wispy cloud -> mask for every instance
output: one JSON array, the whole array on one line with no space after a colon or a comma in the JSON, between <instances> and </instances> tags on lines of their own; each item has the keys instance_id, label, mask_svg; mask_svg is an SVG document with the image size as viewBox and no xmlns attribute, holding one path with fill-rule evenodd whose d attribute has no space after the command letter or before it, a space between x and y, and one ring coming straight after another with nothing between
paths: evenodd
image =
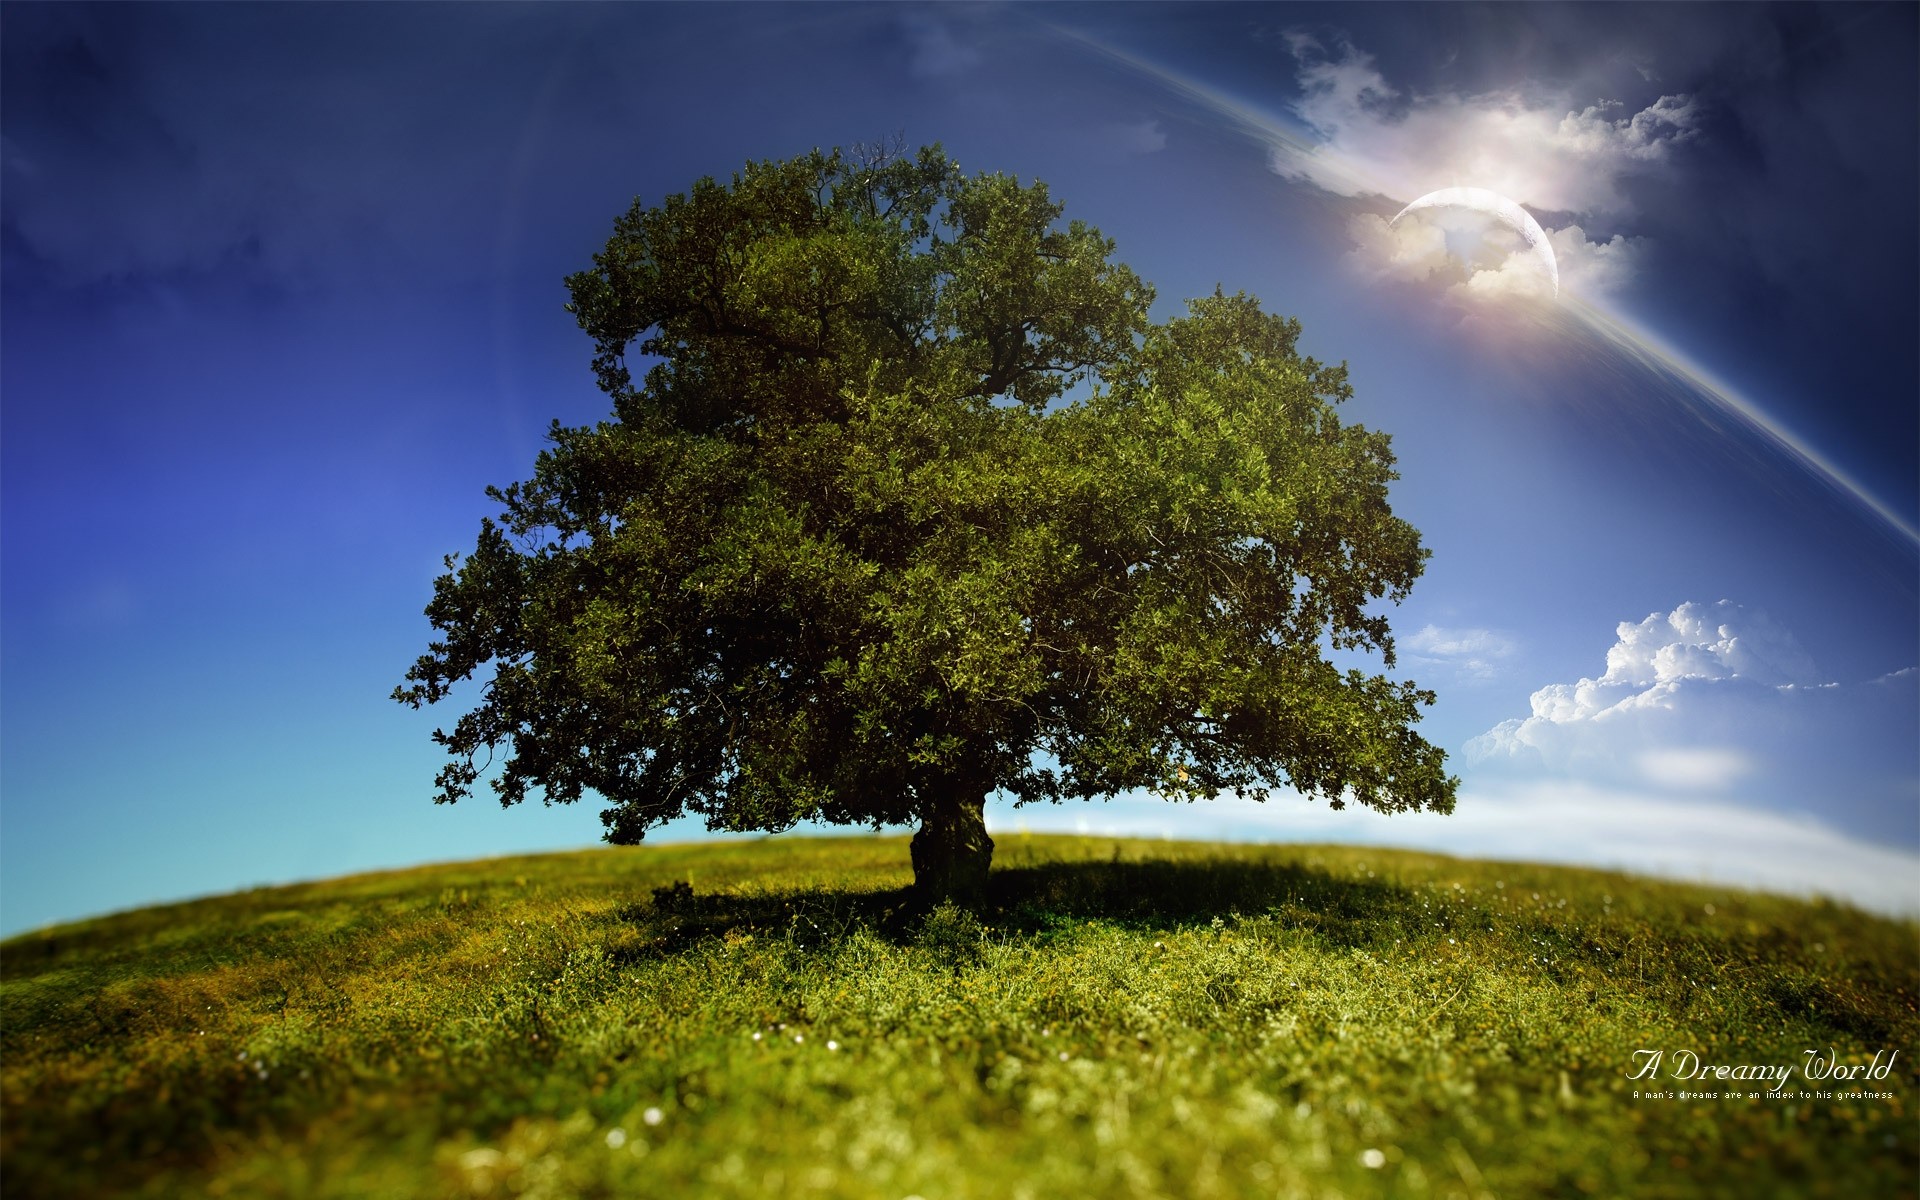
<instances>
[{"instance_id":1,"label":"wispy cloud","mask_svg":"<svg viewBox=\"0 0 1920 1200\"><path fill-rule=\"evenodd\" d=\"M1380 814L1352 807L1339 812L1294 797L1277 797L1263 804L1231 796L1209 803L1178 805L1147 796L1127 796L1099 805L990 807L989 824L996 837L1025 830L1204 840L1324 842L1417 848L1480 858L1582 865L1797 895L1823 895L1896 915L1920 915L1920 853L1847 835L1811 817L1755 811L1722 801L1678 799L1638 789L1537 782L1477 783L1464 788L1454 814Z\"/></svg>"},{"instance_id":2,"label":"wispy cloud","mask_svg":"<svg viewBox=\"0 0 1920 1200\"><path fill-rule=\"evenodd\" d=\"M909 47L908 70L916 78L929 79L962 74L980 65L984 58L978 49L958 36L951 25L924 13L913 13L902 17L901 28Z\"/></svg>"},{"instance_id":3,"label":"wispy cloud","mask_svg":"<svg viewBox=\"0 0 1920 1200\"><path fill-rule=\"evenodd\" d=\"M1428 624L1400 641L1404 659L1413 667L1431 666L1450 671L1463 680L1478 682L1490 681L1502 673L1517 648L1513 640L1492 630L1476 628L1449 628Z\"/></svg>"},{"instance_id":4,"label":"wispy cloud","mask_svg":"<svg viewBox=\"0 0 1920 1200\"><path fill-rule=\"evenodd\" d=\"M1098 133L1098 140L1108 148L1124 155L1144 155L1159 152L1167 146L1167 133L1158 120L1144 120L1135 122L1115 122L1102 126Z\"/></svg>"}]
</instances>

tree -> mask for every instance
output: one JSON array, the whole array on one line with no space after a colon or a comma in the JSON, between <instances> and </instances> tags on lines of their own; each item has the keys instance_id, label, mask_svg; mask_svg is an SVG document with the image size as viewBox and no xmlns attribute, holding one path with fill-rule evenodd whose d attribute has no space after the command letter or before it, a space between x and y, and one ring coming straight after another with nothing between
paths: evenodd
<instances>
[{"instance_id":1,"label":"tree","mask_svg":"<svg viewBox=\"0 0 1920 1200\"><path fill-rule=\"evenodd\" d=\"M1431 692L1326 661L1329 650L1372 650L1394 665L1389 624L1369 604L1404 599L1428 552L1386 501L1394 463L1387 436L1337 419L1347 371L1298 355L1299 324L1219 291L1163 324L1148 319L1153 294L1091 226L1066 223L1045 187L994 174L966 175L935 146L912 156L820 154L748 166L726 186L709 179L651 209L634 203L590 268L567 281L612 418L589 428L553 427L530 480L488 493L501 507L464 560L450 556L426 613L441 634L393 696L417 708L490 669L479 704L434 738L450 752L437 799L458 801L504 747L494 790L504 804L603 797L607 840L632 844L660 822L696 812L715 830L782 830L802 821L919 825L910 850L918 886L931 895L977 896L991 857L982 804L996 788L1023 802L1102 796L1141 787L1185 801L1233 790L1264 800L1273 785L1387 811L1452 808L1442 752L1411 731Z\"/></svg>"}]
</instances>

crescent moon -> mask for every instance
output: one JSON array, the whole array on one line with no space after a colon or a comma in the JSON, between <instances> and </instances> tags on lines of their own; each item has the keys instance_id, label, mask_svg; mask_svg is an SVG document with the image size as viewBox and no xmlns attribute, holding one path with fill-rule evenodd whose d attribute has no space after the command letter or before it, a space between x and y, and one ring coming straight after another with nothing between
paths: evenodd
<instances>
[{"instance_id":1,"label":"crescent moon","mask_svg":"<svg viewBox=\"0 0 1920 1200\"><path fill-rule=\"evenodd\" d=\"M1554 296L1558 296L1558 272L1555 254L1544 230L1530 214L1517 203L1495 192L1482 188L1454 187L1434 191L1418 198L1406 206L1389 223L1390 227L1411 212L1427 208L1458 207L1478 211L1494 218L1521 236L1531 252L1544 266L1552 283Z\"/></svg>"}]
</instances>

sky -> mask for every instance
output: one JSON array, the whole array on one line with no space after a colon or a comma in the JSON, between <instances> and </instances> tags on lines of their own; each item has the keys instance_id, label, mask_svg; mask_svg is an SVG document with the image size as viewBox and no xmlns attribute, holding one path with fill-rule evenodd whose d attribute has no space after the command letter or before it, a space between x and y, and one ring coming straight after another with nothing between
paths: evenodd
<instances>
[{"instance_id":1,"label":"sky","mask_svg":"<svg viewBox=\"0 0 1920 1200\"><path fill-rule=\"evenodd\" d=\"M1920 911L1920 366L1918 10L1910 4L997 6L42 5L0 7L0 934L164 900L359 870L593 844L596 806L433 805L434 729L455 713L405 710L387 696L433 633L421 613L444 555L471 547L491 485L526 477L551 420L580 425L608 415L561 282L606 242L615 215L756 161L889 136L941 145L967 169L1037 178L1158 289L1157 318L1220 285L1301 320L1305 353L1349 364L1356 394L1343 415L1392 434L1402 476L1391 497L1434 554L1410 598L1391 613L1404 673L1440 696L1420 730L1448 751L1461 791L1453 816L1388 817L1291 798L1178 806L1139 794L1087 805L989 808L992 828L1400 845L1503 858L1594 863ZM1553 248L1559 294L1512 231L1458 207L1394 216L1421 194L1485 187L1526 208Z\"/></svg>"}]
</instances>

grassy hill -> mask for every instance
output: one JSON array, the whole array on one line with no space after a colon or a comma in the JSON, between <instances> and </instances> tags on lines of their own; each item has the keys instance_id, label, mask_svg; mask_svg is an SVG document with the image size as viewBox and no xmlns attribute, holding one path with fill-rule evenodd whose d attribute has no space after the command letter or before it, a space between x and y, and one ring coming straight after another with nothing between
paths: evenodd
<instances>
[{"instance_id":1,"label":"grassy hill","mask_svg":"<svg viewBox=\"0 0 1920 1200\"><path fill-rule=\"evenodd\" d=\"M711 1196L998 1197L1914 1195L1920 1048L1920 937L1914 927L1834 906L1594 872L1358 848L1232 846L1003 835L988 909L916 913L906 903L906 847L900 839L779 840L544 855L369 875L140 910L0 943L0 1189L7 1196ZM1709 1064L1790 1064L1792 1097L1747 1096L1767 1084L1669 1077L1681 1050ZM1844 1063L1899 1052L1883 1080L1806 1080L1806 1051ZM1628 1079L1637 1050L1667 1051L1660 1082ZM1681 1089L1724 1093L1715 1099L1655 1098Z\"/></svg>"}]
</instances>

